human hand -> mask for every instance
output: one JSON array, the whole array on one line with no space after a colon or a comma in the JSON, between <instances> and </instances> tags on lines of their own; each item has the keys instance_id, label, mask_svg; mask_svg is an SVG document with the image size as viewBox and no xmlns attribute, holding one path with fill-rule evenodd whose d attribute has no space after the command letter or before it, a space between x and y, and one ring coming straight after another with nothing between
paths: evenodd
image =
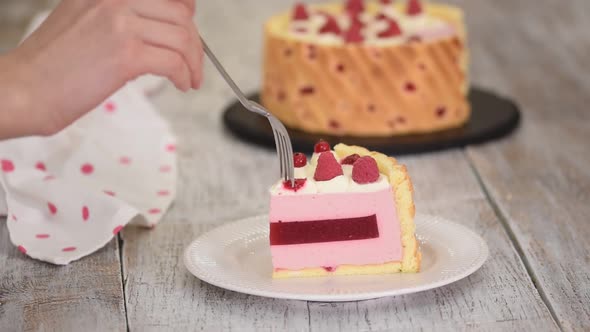
<instances>
[{"instance_id":1,"label":"human hand","mask_svg":"<svg viewBox=\"0 0 590 332\"><path fill-rule=\"evenodd\" d=\"M23 42L17 49L0 59L0 70L3 74L0 78L0 94L10 94L16 108L5 121L0 112L0 138L27 135L52 134L62 129L96 106L128 81L147 73L167 77L181 90L197 89L201 85L203 52L198 31L192 20L195 8L193 0L63 0L38 30Z\"/></svg>"}]
</instances>

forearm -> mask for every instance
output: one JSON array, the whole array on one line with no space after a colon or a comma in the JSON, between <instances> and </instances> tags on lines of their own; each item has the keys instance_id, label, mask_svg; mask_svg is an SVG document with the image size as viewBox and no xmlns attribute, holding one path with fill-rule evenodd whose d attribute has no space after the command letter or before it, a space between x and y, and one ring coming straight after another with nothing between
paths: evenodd
<instances>
[{"instance_id":1,"label":"forearm","mask_svg":"<svg viewBox=\"0 0 590 332\"><path fill-rule=\"evenodd\" d=\"M46 21L13 52L0 57L0 139L36 135L51 135L66 127L91 110L130 80L147 73L167 77L180 89L198 88L201 81L203 56L200 37L192 18L194 14L194 0L171 1L167 0L91 1L63 0Z\"/></svg>"},{"instance_id":2,"label":"forearm","mask_svg":"<svg viewBox=\"0 0 590 332\"><path fill-rule=\"evenodd\" d=\"M30 89L30 83L26 77L26 69L23 62L17 59L17 55L13 53L0 56L0 140L30 135L36 135L41 134L38 130L37 122L33 110L33 102Z\"/></svg>"}]
</instances>

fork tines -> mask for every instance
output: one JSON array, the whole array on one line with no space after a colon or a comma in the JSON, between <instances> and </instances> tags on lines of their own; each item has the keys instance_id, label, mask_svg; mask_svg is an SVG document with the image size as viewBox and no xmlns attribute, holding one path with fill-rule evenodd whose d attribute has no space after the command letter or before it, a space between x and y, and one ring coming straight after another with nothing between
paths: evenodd
<instances>
[{"instance_id":1,"label":"fork tines","mask_svg":"<svg viewBox=\"0 0 590 332\"><path fill-rule=\"evenodd\" d=\"M280 162L280 168L281 176L284 181L290 181L293 185L294 179L294 175L293 152L291 142L287 131L283 124L277 119L274 116L270 115L268 117L270 123L273 130L277 152Z\"/></svg>"}]
</instances>

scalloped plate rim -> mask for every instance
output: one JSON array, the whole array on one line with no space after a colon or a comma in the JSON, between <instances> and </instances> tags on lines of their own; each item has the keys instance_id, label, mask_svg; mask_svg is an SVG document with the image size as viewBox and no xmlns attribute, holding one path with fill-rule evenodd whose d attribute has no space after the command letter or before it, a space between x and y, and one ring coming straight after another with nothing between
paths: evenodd
<instances>
[{"instance_id":1,"label":"scalloped plate rim","mask_svg":"<svg viewBox=\"0 0 590 332\"><path fill-rule=\"evenodd\" d=\"M240 293L270 298L325 302L340 302L365 300L416 293L441 287L458 281L476 272L485 262L489 255L489 249L484 239L467 227L440 217L423 214L416 214L417 236L420 240L423 236L419 228L420 224L445 224L450 229L460 230L469 236L479 245L477 249L479 254L474 256L469 267L461 269L461 271L435 282L431 282L405 288L366 292L361 292L338 294L320 294L285 292L244 287L236 283L225 282L207 272L196 263L192 255L200 255L196 252L199 245L207 244L207 240L219 232L230 231L238 227L245 227L250 224L255 227L260 225L263 220L267 220L267 214L238 219L221 225L200 235L187 246L184 252L183 259L185 266L189 272L202 281L215 286ZM234 239L234 242L251 235L241 231L242 236ZM331 277L319 277L315 278L304 278L308 280L312 279L323 280ZM475 249L466 248L465 252ZM337 278L347 278L342 275ZM267 278L272 281L270 274ZM263 234L259 231L254 234Z\"/></svg>"}]
</instances>

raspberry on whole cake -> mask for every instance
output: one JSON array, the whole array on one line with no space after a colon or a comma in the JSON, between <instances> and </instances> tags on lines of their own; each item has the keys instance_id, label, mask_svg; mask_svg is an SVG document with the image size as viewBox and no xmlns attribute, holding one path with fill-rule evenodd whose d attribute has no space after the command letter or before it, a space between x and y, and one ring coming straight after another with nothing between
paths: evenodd
<instances>
[{"instance_id":1,"label":"raspberry on whole cake","mask_svg":"<svg viewBox=\"0 0 590 332\"><path fill-rule=\"evenodd\" d=\"M338 144L332 149L326 141L319 142L309 163L299 154L295 154L295 187L289 182L278 181L270 190L270 243L274 278L304 277L338 275L419 272L421 257L415 235L413 193L412 184L405 166L398 164L395 159L360 147Z\"/></svg>"},{"instance_id":2,"label":"raspberry on whole cake","mask_svg":"<svg viewBox=\"0 0 590 332\"><path fill-rule=\"evenodd\" d=\"M470 106L467 99L467 72L468 54L463 12L457 7L416 0L379 1L345 0L341 3L318 5L296 3L291 11L271 17L266 24L263 75L262 103L286 125L312 133L359 136L388 136L432 132L461 126L469 120Z\"/></svg>"}]
</instances>

